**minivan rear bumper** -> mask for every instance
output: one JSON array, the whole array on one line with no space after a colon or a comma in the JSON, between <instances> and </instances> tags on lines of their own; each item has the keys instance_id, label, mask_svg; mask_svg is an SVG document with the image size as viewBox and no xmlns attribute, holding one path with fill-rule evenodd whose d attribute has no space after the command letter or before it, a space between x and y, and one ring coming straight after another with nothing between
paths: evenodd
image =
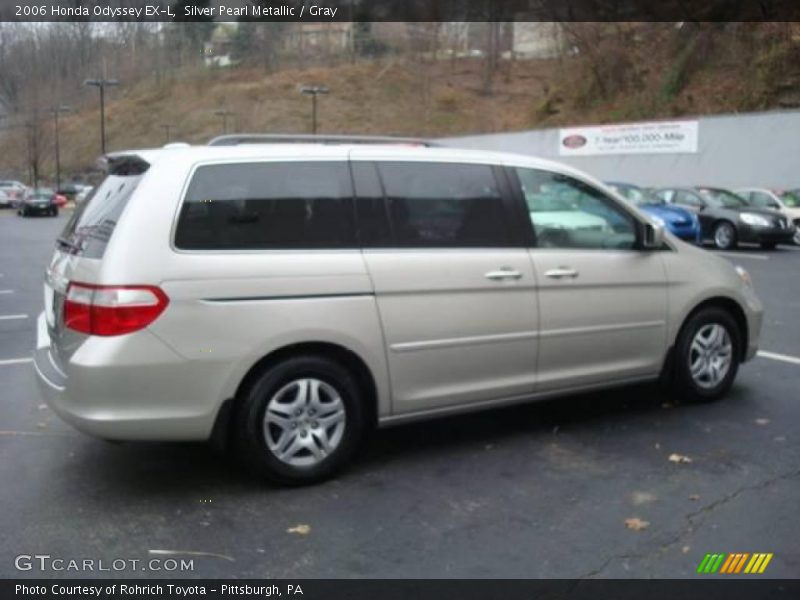
<instances>
[{"instance_id":1,"label":"minivan rear bumper","mask_svg":"<svg viewBox=\"0 0 800 600\"><path fill-rule=\"evenodd\" d=\"M171 441L200 441L209 439L220 404L215 395L213 381L198 377L198 373L149 333L145 339L129 346L109 338L93 341L108 344L108 352L88 352L82 356L79 350L61 368L54 359L44 313L38 319L37 349L34 354L33 363L40 392L45 401L59 417L83 433L108 440ZM211 378L220 375L206 366Z\"/></svg>"}]
</instances>

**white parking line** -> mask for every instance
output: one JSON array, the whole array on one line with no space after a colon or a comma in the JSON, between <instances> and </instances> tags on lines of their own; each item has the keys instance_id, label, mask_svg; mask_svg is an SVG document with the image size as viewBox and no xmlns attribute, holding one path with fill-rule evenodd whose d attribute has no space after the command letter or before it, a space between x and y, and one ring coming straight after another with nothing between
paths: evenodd
<instances>
[{"instance_id":1,"label":"white parking line","mask_svg":"<svg viewBox=\"0 0 800 600\"><path fill-rule=\"evenodd\" d=\"M783 354L775 353L764 351L758 351L757 355L760 357L792 364L800 365L800 357L797 357Z\"/></svg>"},{"instance_id":2,"label":"white parking line","mask_svg":"<svg viewBox=\"0 0 800 600\"><path fill-rule=\"evenodd\" d=\"M20 364L24 364L32 362L33 359L29 357L25 358L9 359L4 360L0 360L0 366Z\"/></svg>"},{"instance_id":3,"label":"white parking line","mask_svg":"<svg viewBox=\"0 0 800 600\"><path fill-rule=\"evenodd\" d=\"M769 260L769 256L757 254L739 252L735 253L723 252L714 252L715 254L727 257L734 258L748 258L758 260Z\"/></svg>"},{"instance_id":4,"label":"white parking line","mask_svg":"<svg viewBox=\"0 0 800 600\"><path fill-rule=\"evenodd\" d=\"M16 320L27 319L29 315L25 314L17 314L15 315L0 315L0 320Z\"/></svg>"},{"instance_id":5,"label":"white parking line","mask_svg":"<svg viewBox=\"0 0 800 600\"><path fill-rule=\"evenodd\" d=\"M9 290L0 290L0 294L11 294L15 291L13 290L7 289Z\"/></svg>"}]
</instances>

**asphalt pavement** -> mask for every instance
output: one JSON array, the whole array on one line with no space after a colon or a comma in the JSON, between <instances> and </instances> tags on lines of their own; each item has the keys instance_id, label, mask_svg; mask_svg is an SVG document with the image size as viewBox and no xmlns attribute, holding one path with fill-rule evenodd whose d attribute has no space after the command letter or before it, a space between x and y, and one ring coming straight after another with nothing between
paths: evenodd
<instances>
[{"instance_id":1,"label":"asphalt pavement","mask_svg":"<svg viewBox=\"0 0 800 600\"><path fill-rule=\"evenodd\" d=\"M600 577L699 577L694 572L706 553L773 552L765 577L800 577L800 249L744 249L724 256L748 269L767 308L761 355L742 368L731 394L721 402L698 406L680 405L650 385L569 397L546 402L394 428L375 433L352 468L335 480L309 488L281 489L251 478L230 459L201 444L111 444L79 434L60 421L39 399L29 358L35 343L35 318L42 308L42 276L55 238L67 217L22 219L0 210L0 531L0 577L251 577L255 578ZM16 556L48 555L53 559L93 560L95 571L15 569ZM166 557L193 560L193 572L153 572L127 562L124 571L96 571L118 559L146 561Z\"/></svg>"}]
</instances>

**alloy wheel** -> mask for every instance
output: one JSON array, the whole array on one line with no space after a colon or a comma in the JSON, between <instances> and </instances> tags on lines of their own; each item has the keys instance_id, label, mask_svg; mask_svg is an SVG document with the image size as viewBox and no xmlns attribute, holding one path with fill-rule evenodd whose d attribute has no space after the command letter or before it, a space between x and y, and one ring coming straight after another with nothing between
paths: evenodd
<instances>
[{"instance_id":1,"label":"alloy wheel","mask_svg":"<svg viewBox=\"0 0 800 600\"><path fill-rule=\"evenodd\" d=\"M320 463L336 450L342 440L346 424L346 414L344 402L335 388L326 382L313 378L304 378L294 380L285 385L274 394L268 403L263 422L263 430L264 438L269 449L278 460L291 466L310 467Z\"/></svg>"},{"instance_id":2,"label":"alloy wheel","mask_svg":"<svg viewBox=\"0 0 800 600\"><path fill-rule=\"evenodd\" d=\"M718 225L714 233L714 240L715 244L718 248L725 249L729 248L732 244L735 235L731 224L723 223Z\"/></svg>"},{"instance_id":3,"label":"alloy wheel","mask_svg":"<svg viewBox=\"0 0 800 600\"><path fill-rule=\"evenodd\" d=\"M716 387L723 381L730 370L733 352L733 345L729 333L723 325L716 323L712 323L702 326L696 333L691 344L688 358L690 371L693 380L700 388L709 389Z\"/></svg>"}]
</instances>

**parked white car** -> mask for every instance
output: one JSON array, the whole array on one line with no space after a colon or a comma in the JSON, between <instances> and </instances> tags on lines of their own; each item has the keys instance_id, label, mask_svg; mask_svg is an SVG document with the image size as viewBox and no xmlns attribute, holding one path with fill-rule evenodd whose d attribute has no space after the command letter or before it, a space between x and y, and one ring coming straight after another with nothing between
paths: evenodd
<instances>
[{"instance_id":1,"label":"parked white car","mask_svg":"<svg viewBox=\"0 0 800 600\"><path fill-rule=\"evenodd\" d=\"M17 206L21 201L28 189L25 185L18 181L8 180L2 180L0 183L0 206L8 207L11 206Z\"/></svg>"},{"instance_id":2,"label":"parked white car","mask_svg":"<svg viewBox=\"0 0 800 600\"><path fill-rule=\"evenodd\" d=\"M800 246L800 195L795 191L787 191L759 188L746 188L735 190L737 194L741 196L751 204L758 207L774 209L779 211L791 221L796 227L794 238L794 243Z\"/></svg>"}]
</instances>

